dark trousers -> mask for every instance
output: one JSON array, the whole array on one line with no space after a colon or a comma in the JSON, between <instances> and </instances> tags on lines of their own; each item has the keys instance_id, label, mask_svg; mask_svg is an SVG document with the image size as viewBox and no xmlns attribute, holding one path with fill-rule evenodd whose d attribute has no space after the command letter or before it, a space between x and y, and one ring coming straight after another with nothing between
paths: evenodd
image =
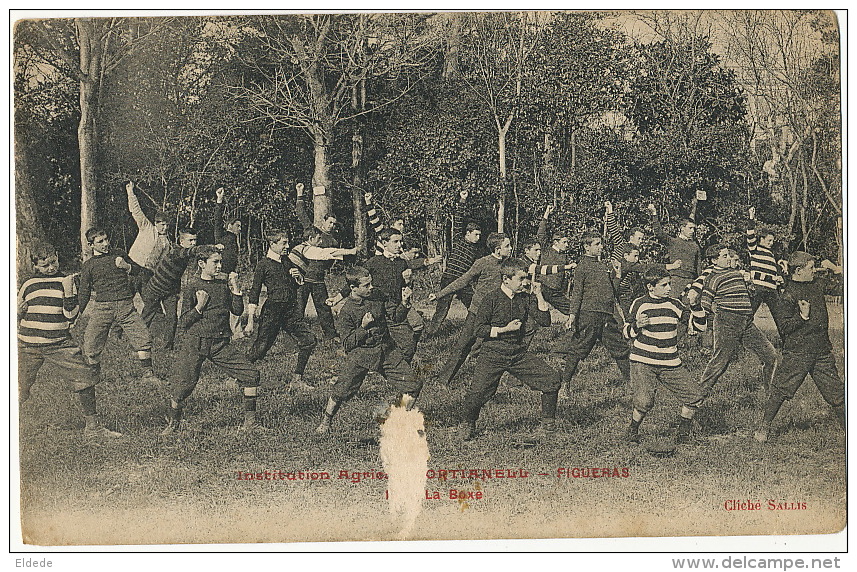
<instances>
[{"instance_id":1,"label":"dark trousers","mask_svg":"<svg viewBox=\"0 0 857 572\"><path fill-rule=\"evenodd\" d=\"M278 334L282 331L292 336L297 345L298 353L294 373L303 374L310 355L315 348L317 343L316 337L310 330L300 308L293 302L279 302L267 300L263 306L261 311L257 333L254 341L248 352L247 359L252 363L264 357L276 341Z\"/></svg>"},{"instance_id":2,"label":"dark trousers","mask_svg":"<svg viewBox=\"0 0 857 572\"><path fill-rule=\"evenodd\" d=\"M148 287L144 287L141 296L144 305L141 313L141 317L146 326L151 330L152 324L156 315L161 314L163 306L163 314L165 318L164 341L165 349L173 349L177 327L178 315L178 294L171 294L164 298L159 298L153 294Z\"/></svg>"},{"instance_id":3,"label":"dark trousers","mask_svg":"<svg viewBox=\"0 0 857 572\"><path fill-rule=\"evenodd\" d=\"M348 353L337 380L331 392L331 398L340 403L347 401L355 396L369 371L375 371L387 379L396 389L399 393L408 394L414 397L418 396L422 387L422 382L418 379L410 365L405 361L400 351L395 345L390 343L370 348L358 347Z\"/></svg>"},{"instance_id":4,"label":"dark trousers","mask_svg":"<svg viewBox=\"0 0 857 572\"><path fill-rule=\"evenodd\" d=\"M52 375L58 374L67 381L73 391L81 391L97 384L100 379L95 371L84 358L80 349L72 339L68 338L57 343L43 346L30 346L18 343L18 381L21 392L27 395L36 381L37 373L45 363L52 364L54 368Z\"/></svg>"},{"instance_id":5,"label":"dark trousers","mask_svg":"<svg viewBox=\"0 0 857 572\"><path fill-rule=\"evenodd\" d=\"M153 275L153 271L149 269L132 262L132 266L134 266L134 272L131 280L131 284L134 292L142 294L144 288Z\"/></svg>"},{"instance_id":6,"label":"dark trousers","mask_svg":"<svg viewBox=\"0 0 857 572\"><path fill-rule=\"evenodd\" d=\"M302 313L304 312L309 298L311 296L318 320L323 332L325 339L331 339L338 336L331 309L327 306L326 301L329 297L328 289L325 282L310 282L308 281L298 288L298 307Z\"/></svg>"},{"instance_id":7,"label":"dark trousers","mask_svg":"<svg viewBox=\"0 0 857 572\"><path fill-rule=\"evenodd\" d=\"M723 311L715 313L713 325L714 337L714 352L710 361L703 372L700 383L707 397L710 393L714 385L735 357L742 344L757 355L764 365L763 376L763 383L766 385L770 383L776 366L777 354L775 349L764 333L754 325L752 316L739 314L732 312Z\"/></svg>"},{"instance_id":8,"label":"dark trousers","mask_svg":"<svg viewBox=\"0 0 857 572\"><path fill-rule=\"evenodd\" d=\"M170 390L171 398L180 403L190 395L198 382L203 362L208 359L221 371L232 377L237 378L240 387L257 387L260 383L260 375L258 370L248 362L246 358L238 348L230 345L229 338L202 338L191 335L186 335L183 340L174 367L174 373L171 379Z\"/></svg>"},{"instance_id":9,"label":"dark trousers","mask_svg":"<svg viewBox=\"0 0 857 572\"><path fill-rule=\"evenodd\" d=\"M442 383L449 384L458 372L466 360L471 351L479 340L481 346L481 341L475 334L476 314L469 312L457 339L449 355L440 372L439 377Z\"/></svg>"},{"instance_id":10,"label":"dark trousers","mask_svg":"<svg viewBox=\"0 0 857 572\"><path fill-rule=\"evenodd\" d=\"M547 302L557 310L562 313L568 315L570 312L570 300L565 296L565 292L548 287L542 284L542 291L545 301Z\"/></svg>"},{"instance_id":11,"label":"dark trousers","mask_svg":"<svg viewBox=\"0 0 857 572\"><path fill-rule=\"evenodd\" d=\"M468 307L472 301L473 291L469 285L457 292L444 297L437 300L434 314L428 328L428 332L432 333L437 331L442 323L446 318L454 298L457 297L461 303ZM443 276L441 279L440 289L444 288L458 277Z\"/></svg>"},{"instance_id":12,"label":"dark trousers","mask_svg":"<svg viewBox=\"0 0 857 572\"><path fill-rule=\"evenodd\" d=\"M389 334L401 352L404 359L407 363L411 363L416 351L416 341L414 331L411 325L406 322L401 323L392 323L388 324Z\"/></svg>"},{"instance_id":13,"label":"dark trousers","mask_svg":"<svg viewBox=\"0 0 857 572\"><path fill-rule=\"evenodd\" d=\"M483 406L495 395L501 378L504 372L509 373L531 388L551 397L543 401L542 417L554 419L556 411L556 398L560 383L560 378L557 372L539 357L532 355L523 347L510 351L499 351L492 347L483 346L476 364L474 379L467 391L464 402L464 420L476 422Z\"/></svg>"},{"instance_id":14,"label":"dark trousers","mask_svg":"<svg viewBox=\"0 0 857 572\"><path fill-rule=\"evenodd\" d=\"M778 294L777 290L768 288L761 286L756 286L756 292L751 301L753 315L754 315L762 303L765 303L772 314L775 310L778 298Z\"/></svg>"},{"instance_id":15,"label":"dark trousers","mask_svg":"<svg viewBox=\"0 0 857 572\"><path fill-rule=\"evenodd\" d=\"M620 330L618 323L612 314L588 311L581 311L576 319L568 353L566 364L562 376L563 382L569 382L575 374L580 361L586 358L593 348L596 342L601 341L609 353L615 360L625 380L630 381L629 345Z\"/></svg>"},{"instance_id":16,"label":"dark trousers","mask_svg":"<svg viewBox=\"0 0 857 572\"><path fill-rule=\"evenodd\" d=\"M812 376L813 381L827 403L834 407L843 406L845 401L845 386L844 381L839 375L832 353L828 351L819 354L784 351L782 361L777 368L772 384L775 391L787 399L792 399L808 374Z\"/></svg>"}]
</instances>

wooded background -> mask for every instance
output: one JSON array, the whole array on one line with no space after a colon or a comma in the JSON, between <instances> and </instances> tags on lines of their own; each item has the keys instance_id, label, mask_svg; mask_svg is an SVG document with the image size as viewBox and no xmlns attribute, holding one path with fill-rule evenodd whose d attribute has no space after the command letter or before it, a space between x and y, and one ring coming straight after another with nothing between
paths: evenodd
<instances>
[{"instance_id":1,"label":"wooded background","mask_svg":"<svg viewBox=\"0 0 857 572\"><path fill-rule=\"evenodd\" d=\"M274 228L298 229L293 210L294 182L325 186L328 193L314 197L315 217L332 211L343 224L343 241L367 245L367 226L361 207L364 190L372 191L385 211L405 214L411 239L433 255L447 244L450 207L461 189L470 190L478 218L520 240L532 234L546 203L558 205L557 222L575 236L601 225L602 201L612 199L627 226L644 222L647 202L660 204L663 217L687 216L697 190L707 191L708 200L697 203L697 214L720 238L739 238L749 205L777 232L786 249L801 249L842 261L842 206L839 32L832 12L782 10L589 13L314 14L310 15L50 19L17 21L14 30L15 178L19 269L30 269L27 252L36 241L54 244L70 269L89 254L83 234L91 225L104 225L119 247L128 247L137 232L126 206L125 181L135 180L145 211L164 210L174 217L173 231L191 224L211 239L215 187L228 188L229 212L244 220L243 250L247 262L262 251L265 231Z\"/></svg>"}]
</instances>

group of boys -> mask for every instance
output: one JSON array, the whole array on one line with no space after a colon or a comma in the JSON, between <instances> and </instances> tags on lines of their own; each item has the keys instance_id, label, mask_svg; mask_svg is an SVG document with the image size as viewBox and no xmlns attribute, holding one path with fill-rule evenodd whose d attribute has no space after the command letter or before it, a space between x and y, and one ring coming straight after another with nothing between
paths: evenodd
<instances>
[{"instance_id":1,"label":"group of boys","mask_svg":"<svg viewBox=\"0 0 857 572\"><path fill-rule=\"evenodd\" d=\"M542 394L540 434L554 434L560 388L569 392L579 364L601 340L631 387L633 408L627 439L640 443L639 426L653 405L657 384L670 388L682 402L676 440L688 441L694 415L744 343L764 364L762 379L770 394L756 438L765 442L771 421L809 373L844 425L844 385L836 370L827 333L828 318L822 290L815 279L815 259L802 251L790 255L791 280L785 281L772 251L773 233L755 231L755 210L751 209L747 235L751 269L744 274L737 266L737 253L720 243L705 250L710 266L704 270L693 221L682 219L676 237L664 234L654 204L648 207L657 236L666 240L667 264L641 264L638 259L645 234L638 226L621 233L611 203L605 202L605 227L611 253L604 258L604 237L591 231L582 236L582 256L576 265L567 259L570 237L564 230L546 231L553 207L546 208L535 240L525 241L523 257L513 259L510 237L492 232L485 241L489 254L479 257L480 225L464 222L468 192L460 192L453 217L453 237L439 292L428 295L438 303L427 333L437 333L455 295L467 305L467 317L448 358L436 374L441 386L450 385L469 355L474 354L476 373L464 396L460 430L464 440L473 440L481 408L495 395L504 371ZM55 252L33 252L36 277L23 284L19 297L19 356L22 400L26 400L40 365L47 359L61 366L81 399L88 435L119 436L96 421L94 387L100 379L100 359L110 328L118 323L136 352L147 380L160 384L152 369L150 325L162 306L166 317L165 348L172 348L177 326L185 332L169 384L168 435L180 428L185 404L198 381L203 362L208 359L240 383L244 398L244 430L257 429L256 400L261 375L253 363L265 356L282 330L296 339L298 352L290 389L309 389L303 374L317 342L303 313L311 296L326 339L340 339L345 357L316 432L329 434L335 413L357 393L369 370L387 377L399 393L395 403L412 408L424 383L411 364L425 325L413 306L412 271L439 261L403 248L403 219L396 217L383 227L370 193L364 199L378 241L376 254L363 264L346 270L346 287L334 298L329 297L324 277L333 262L358 251L341 248L332 233L337 219L326 215L318 227L311 223L303 198L303 185L297 185L296 212L304 227L304 241L291 250L286 232L268 232L269 250L256 266L248 298L246 334L257 333L246 355L231 343L245 304L236 273L239 221L233 220L216 232L217 245L196 246L196 231L181 229L177 246L164 245L166 226L161 215L151 225L136 200L133 183L128 184L129 207L140 229L130 257L111 248L107 233L93 228L85 234L94 254L81 267L79 289L71 277L61 276ZM704 330L708 324L714 332L714 353L698 382L680 370L679 337ZM557 341L555 350L566 355L564 370L557 372L529 349L534 330L551 324L551 308L561 313L569 336ZM772 310L783 344L783 361L752 319L761 301ZM88 304L95 291L81 352L69 335L69 325ZM337 332L330 307L344 300ZM224 191L217 189L218 227L222 220ZM143 301L142 317L133 306L135 286ZM196 260L194 275L181 285L189 261ZM259 310L262 287L267 289L267 299ZM825 260L823 267L842 271Z\"/></svg>"}]
</instances>

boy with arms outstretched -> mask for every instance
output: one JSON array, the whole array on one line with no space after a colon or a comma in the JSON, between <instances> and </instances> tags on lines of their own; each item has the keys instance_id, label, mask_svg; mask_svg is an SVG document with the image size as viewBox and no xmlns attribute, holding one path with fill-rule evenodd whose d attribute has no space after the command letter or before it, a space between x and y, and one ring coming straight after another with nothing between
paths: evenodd
<instances>
[{"instance_id":1,"label":"boy with arms outstretched","mask_svg":"<svg viewBox=\"0 0 857 572\"><path fill-rule=\"evenodd\" d=\"M183 290L183 309L179 325L186 332L175 363L174 373L170 385L170 403L168 415L169 422L161 434L168 435L178 430L181 424L185 402L199 381L202 364L207 359L228 375L237 379L239 385L243 388L244 418L242 429L249 430L256 427L256 401L260 375L258 370L249 364L239 349L229 344L232 334L229 322L229 315L240 315L243 311L243 296L238 286L236 276L227 281L217 276L221 274L222 256L216 246L203 247L195 257L199 274L190 279Z\"/></svg>"},{"instance_id":2,"label":"boy with arms outstretched","mask_svg":"<svg viewBox=\"0 0 857 572\"><path fill-rule=\"evenodd\" d=\"M133 304L134 293L129 277L133 268L124 252L112 250L109 238L103 229L92 228L86 231L86 237L93 251L93 256L84 262L81 268L79 298L81 315L90 303L91 295L95 292L90 315L84 334L83 352L89 364L100 374L101 355L113 323L118 323L134 349L144 370L143 379L157 385L161 383L153 371L151 352L152 342L150 334Z\"/></svg>"},{"instance_id":3,"label":"boy with arms outstretched","mask_svg":"<svg viewBox=\"0 0 857 572\"><path fill-rule=\"evenodd\" d=\"M774 317L783 341L782 361L776 370L772 383L772 391L764 409L763 422L753 435L756 440L762 442L767 441L771 423L779 411L784 401L792 399L809 373L824 399L833 409L842 429L846 428L845 403L845 384L836 367L829 335L829 317L821 281L816 276L815 258L806 252L798 251L790 255L788 265L792 275L774 309ZM826 260L820 266L841 274L843 269Z\"/></svg>"},{"instance_id":4,"label":"boy with arms outstretched","mask_svg":"<svg viewBox=\"0 0 857 572\"><path fill-rule=\"evenodd\" d=\"M18 295L18 357L20 401L25 403L30 395L30 390L36 381L37 373L46 362L53 365L63 378L68 380L73 391L78 395L85 421L84 434L88 436L121 437L120 433L109 430L100 423L97 417L95 385L100 381L98 373L84 358L80 349L70 336L69 328L78 315L78 298L73 276L67 276L59 272L59 264L56 251L50 248L38 247L32 252L31 259L36 275L23 283Z\"/></svg>"},{"instance_id":5,"label":"boy with arms outstretched","mask_svg":"<svg viewBox=\"0 0 857 572\"><path fill-rule=\"evenodd\" d=\"M531 283L527 262L513 258L501 262L502 277L501 286L486 295L479 306L475 320L475 334L484 340L475 368L474 378L465 396L461 435L463 440L472 440L476 435L476 423L482 407L491 399L496 392L503 373L508 372L533 389L542 392L542 433L549 434L556 432L555 418L560 381L558 373L540 358L528 352L524 324L530 319L542 326L549 326L551 321L548 302L544 299L539 282ZM533 295L527 292L532 283Z\"/></svg>"},{"instance_id":6,"label":"boy with arms outstretched","mask_svg":"<svg viewBox=\"0 0 857 572\"><path fill-rule=\"evenodd\" d=\"M407 310L398 299L389 299L379 292L374 292L373 277L364 267L356 266L346 272L346 281L351 291L339 314L340 324L340 335L346 354L345 361L325 407L322 420L316 430L317 434L328 434L331 429L332 419L343 404L356 394L369 371L376 371L389 380L402 396L397 401L410 409L421 390L422 385L390 336L389 323L402 323L406 318Z\"/></svg>"},{"instance_id":7,"label":"boy with arms outstretched","mask_svg":"<svg viewBox=\"0 0 857 572\"><path fill-rule=\"evenodd\" d=\"M680 319L687 310L680 301L671 297L671 280L668 270L654 266L643 273L643 281L648 291L647 295L637 298L632 304L624 326L625 336L631 340L630 361L631 386L633 397L633 411L627 439L635 444L640 442L639 428L645 416L654 404L654 399L658 383L673 391L682 404L676 438L677 443L685 443L689 438L692 419L704 396L702 388L682 370L677 344ZM705 327L705 312L698 308L692 310L692 326L701 332Z\"/></svg>"}]
</instances>

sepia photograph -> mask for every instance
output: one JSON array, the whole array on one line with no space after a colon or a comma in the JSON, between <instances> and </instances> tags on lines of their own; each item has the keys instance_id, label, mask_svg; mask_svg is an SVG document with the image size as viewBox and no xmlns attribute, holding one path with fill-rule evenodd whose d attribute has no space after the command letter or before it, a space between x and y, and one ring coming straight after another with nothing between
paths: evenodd
<instances>
[{"instance_id":1,"label":"sepia photograph","mask_svg":"<svg viewBox=\"0 0 857 572\"><path fill-rule=\"evenodd\" d=\"M848 34L843 10L768 10L462 11L96 12L10 12L11 126L14 244L10 275L17 316L10 344L10 413L13 543L35 552L45 547L148 547L385 541L423 551L418 541L807 536L831 539L846 527L845 256L842 51Z\"/></svg>"}]
</instances>

